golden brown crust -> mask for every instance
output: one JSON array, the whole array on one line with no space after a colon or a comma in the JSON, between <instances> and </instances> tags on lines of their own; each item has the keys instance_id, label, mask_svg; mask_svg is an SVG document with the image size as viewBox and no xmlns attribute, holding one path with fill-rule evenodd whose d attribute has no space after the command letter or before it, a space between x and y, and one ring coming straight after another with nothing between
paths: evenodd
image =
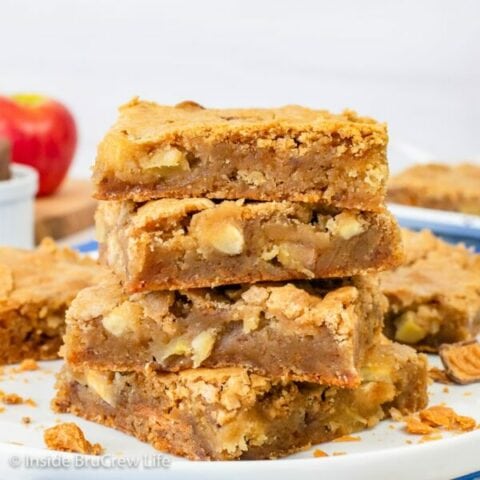
<instances>
[{"instance_id":1,"label":"golden brown crust","mask_svg":"<svg viewBox=\"0 0 480 480\"><path fill-rule=\"evenodd\" d=\"M56 245L50 238L43 240L40 246L35 250L30 251L6 247L0 247L0 309L5 306L18 308L28 302L58 303L65 303L72 295L72 291L77 292L85 283L85 276L89 279L98 274L98 268L95 261L87 257L83 257L69 248Z\"/></svg>"},{"instance_id":2,"label":"golden brown crust","mask_svg":"<svg viewBox=\"0 0 480 480\"><path fill-rule=\"evenodd\" d=\"M480 166L466 163L459 165L432 164L416 165L393 177L389 182L388 195L389 201L408 205L473 214L480 214Z\"/></svg>"},{"instance_id":3,"label":"golden brown crust","mask_svg":"<svg viewBox=\"0 0 480 480\"><path fill-rule=\"evenodd\" d=\"M120 117L99 146L94 175L97 199L129 199L140 201L169 197L176 198L203 196L220 199L246 198L260 200L282 200L321 202L351 208L378 209L382 206L388 172L386 158L387 133L384 125L349 111L336 115L323 111L291 106L275 109L204 109L191 102L185 102L175 107L163 106L136 99L120 108Z\"/></svg>"},{"instance_id":4,"label":"golden brown crust","mask_svg":"<svg viewBox=\"0 0 480 480\"><path fill-rule=\"evenodd\" d=\"M0 249L0 343L2 347L0 354L0 364L17 362L29 357L39 360L56 358L65 326L64 319L66 309L79 290L93 284L103 273L92 259L82 257L70 249L58 247L52 240L46 238L36 250L30 251L4 247Z\"/></svg>"},{"instance_id":5,"label":"golden brown crust","mask_svg":"<svg viewBox=\"0 0 480 480\"><path fill-rule=\"evenodd\" d=\"M253 134L256 140L266 133L273 139L276 135L287 131L302 134L308 139L313 138L323 133L338 133L341 138L359 140L358 151L370 144L381 144L385 142L385 126L370 118L358 116L355 112L347 110L341 114L333 114L325 110L314 110L294 105L279 108L263 109L258 108L246 109L207 109L191 101L182 102L173 107L160 105L135 98L119 108L120 116L113 130L121 132L139 143L155 142L169 144L181 137L190 138L207 135L210 142L217 142L227 136L239 139Z\"/></svg>"},{"instance_id":6,"label":"golden brown crust","mask_svg":"<svg viewBox=\"0 0 480 480\"><path fill-rule=\"evenodd\" d=\"M402 230L406 256L405 264L393 271L380 274L382 290L389 300L389 311L386 318L386 332L389 337L413 345L417 348L427 351L437 351L441 343L451 343L472 339L480 329L480 256L461 245L452 245L441 240L428 231L414 232Z\"/></svg>"}]
</instances>

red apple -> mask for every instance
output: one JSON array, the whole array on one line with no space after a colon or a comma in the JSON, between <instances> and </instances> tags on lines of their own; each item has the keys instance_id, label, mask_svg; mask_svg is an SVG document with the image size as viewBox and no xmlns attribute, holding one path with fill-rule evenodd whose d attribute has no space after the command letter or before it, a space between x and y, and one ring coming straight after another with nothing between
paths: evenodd
<instances>
[{"instance_id":1,"label":"red apple","mask_svg":"<svg viewBox=\"0 0 480 480\"><path fill-rule=\"evenodd\" d=\"M32 166L39 172L39 187L38 196L43 196L51 194L57 189L65 177L72 162L77 140L76 124L73 117L66 107L57 101L37 94L18 94L11 97L0 96L0 137L5 137L10 140L12 147L12 161Z\"/></svg>"}]
</instances>

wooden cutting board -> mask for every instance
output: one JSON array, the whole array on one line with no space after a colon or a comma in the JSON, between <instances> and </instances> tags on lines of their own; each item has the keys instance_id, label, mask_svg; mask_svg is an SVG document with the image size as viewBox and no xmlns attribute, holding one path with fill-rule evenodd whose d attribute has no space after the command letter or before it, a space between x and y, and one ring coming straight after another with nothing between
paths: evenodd
<instances>
[{"instance_id":1,"label":"wooden cutting board","mask_svg":"<svg viewBox=\"0 0 480 480\"><path fill-rule=\"evenodd\" d=\"M80 180L68 179L63 184L59 191L52 196L38 199L36 200L35 209L35 235L36 243L39 243L44 236L49 236L55 239L59 239L73 234L90 227L94 225L94 214L97 202L92 197L92 188L90 180Z\"/></svg>"}]
</instances>

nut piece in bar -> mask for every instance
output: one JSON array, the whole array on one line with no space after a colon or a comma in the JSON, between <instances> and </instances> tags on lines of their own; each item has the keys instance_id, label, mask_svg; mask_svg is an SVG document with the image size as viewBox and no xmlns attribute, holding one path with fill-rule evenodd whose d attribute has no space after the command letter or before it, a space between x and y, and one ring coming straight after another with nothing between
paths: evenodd
<instances>
[{"instance_id":1,"label":"nut piece in bar","mask_svg":"<svg viewBox=\"0 0 480 480\"><path fill-rule=\"evenodd\" d=\"M378 289L378 280L367 276L342 279L238 286L176 291L163 291L140 293L129 295L123 292L119 280L112 276L109 280L80 292L68 312L64 351L66 360L73 367L86 367L109 371L143 371L147 364L158 370L174 372L191 368L246 367L259 374L350 387L360 384L359 365L381 331L386 302Z\"/></svg>"},{"instance_id":2,"label":"nut piece in bar","mask_svg":"<svg viewBox=\"0 0 480 480\"><path fill-rule=\"evenodd\" d=\"M473 339L480 330L480 256L462 245L452 245L441 240L428 231L416 232L402 230L406 258L404 264L395 270L380 273L381 287L389 302L389 307L385 322L385 332L388 337L413 346L422 351L438 351L439 346L445 343L452 343Z\"/></svg>"},{"instance_id":3,"label":"nut piece in bar","mask_svg":"<svg viewBox=\"0 0 480 480\"><path fill-rule=\"evenodd\" d=\"M475 340L462 342L452 344L445 344L440 347L439 354L447 374L450 379L459 384L467 384L480 381L480 344Z\"/></svg>"},{"instance_id":4,"label":"nut piece in bar","mask_svg":"<svg viewBox=\"0 0 480 480\"><path fill-rule=\"evenodd\" d=\"M388 173L386 154L388 138L385 125L350 111L337 115L324 111L292 106L273 109L206 109L193 102L185 102L173 107L135 99L120 108L119 118L99 146L93 177L98 199L146 201L162 198L206 197L216 199L284 200L321 203L342 208L369 210L382 210Z\"/></svg>"},{"instance_id":5,"label":"nut piece in bar","mask_svg":"<svg viewBox=\"0 0 480 480\"><path fill-rule=\"evenodd\" d=\"M6 139L0 138L0 181L7 180L11 178L10 163L11 160L10 155L10 144Z\"/></svg>"},{"instance_id":6,"label":"nut piece in bar","mask_svg":"<svg viewBox=\"0 0 480 480\"><path fill-rule=\"evenodd\" d=\"M37 249L31 251L5 247L0 248L0 364L15 363L27 359L47 360L57 358L65 328L65 313L71 302L80 290L96 283L103 274L103 269L92 259L82 257L68 248L60 248L50 239L45 239Z\"/></svg>"},{"instance_id":7,"label":"nut piece in bar","mask_svg":"<svg viewBox=\"0 0 480 480\"><path fill-rule=\"evenodd\" d=\"M205 198L163 199L140 204L128 201L104 201L99 206L96 219L101 261L113 269L123 281L130 292L166 289L186 289L231 284L347 276L395 267L402 261L403 253L397 223L388 211L372 212L330 209L317 205L292 202L260 202L226 201L217 203Z\"/></svg>"},{"instance_id":8,"label":"nut piece in bar","mask_svg":"<svg viewBox=\"0 0 480 480\"><path fill-rule=\"evenodd\" d=\"M427 374L426 359L408 347L384 342L380 340L370 352L362 367L362 382L359 387L352 389L336 387L313 383L292 381L285 377L278 379L257 375L246 369L236 368L214 369L192 369L173 374L163 374L147 368L141 372L101 372L85 368L66 367L58 378L56 396L52 403L55 411L72 413L131 434L163 451L197 460L222 460L276 458L302 449L310 445L326 441L372 427L389 414L393 407L403 414L409 414L425 407L427 402Z\"/></svg>"},{"instance_id":9,"label":"nut piece in bar","mask_svg":"<svg viewBox=\"0 0 480 480\"><path fill-rule=\"evenodd\" d=\"M480 215L480 166L466 163L458 165L433 164L415 165L389 180L388 200L397 203L414 206Z\"/></svg>"}]
</instances>

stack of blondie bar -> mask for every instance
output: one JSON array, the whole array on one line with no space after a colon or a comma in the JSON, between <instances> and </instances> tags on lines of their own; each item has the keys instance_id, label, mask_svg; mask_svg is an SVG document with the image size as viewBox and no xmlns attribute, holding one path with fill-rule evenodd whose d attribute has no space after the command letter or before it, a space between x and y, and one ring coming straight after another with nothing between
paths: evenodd
<instances>
[{"instance_id":1,"label":"stack of blondie bar","mask_svg":"<svg viewBox=\"0 0 480 480\"><path fill-rule=\"evenodd\" d=\"M399 229L383 204L387 174L385 126L350 112L339 115L297 107L248 110L212 110L187 101L172 108L135 100L121 108L119 120L100 145L94 173L97 197L102 200L96 217L101 261L112 269L112 275L97 286L81 291L68 312L65 350L66 366L59 379L54 407L59 411L68 411L132 434L162 450L195 459L273 458L374 425L394 407L408 413L424 406L426 399L426 369L424 359L408 347L392 343L381 336L385 303L374 272L398 265L402 258Z\"/></svg>"}]
</instances>

